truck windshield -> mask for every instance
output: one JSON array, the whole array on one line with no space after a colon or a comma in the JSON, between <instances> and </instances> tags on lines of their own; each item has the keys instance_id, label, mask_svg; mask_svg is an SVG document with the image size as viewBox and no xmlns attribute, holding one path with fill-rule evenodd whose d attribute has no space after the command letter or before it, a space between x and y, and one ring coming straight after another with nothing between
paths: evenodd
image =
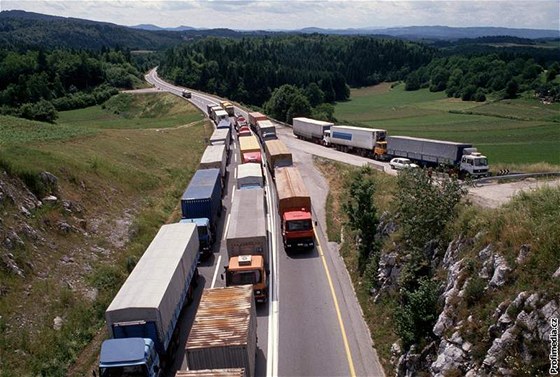
<instances>
[{"instance_id":1,"label":"truck windshield","mask_svg":"<svg viewBox=\"0 0 560 377\"><path fill-rule=\"evenodd\" d=\"M233 273L231 279L231 285L238 285L255 284L261 282L261 273L258 269L254 271L242 271Z\"/></svg>"},{"instance_id":2,"label":"truck windshield","mask_svg":"<svg viewBox=\"0 0 560 377\"><path fill-rule=\"evenodd\" d=\"M100 368L100 377L143 377L148 376L147 371L145 365L137 365L135 366L116 367L106 368Z\"/></svg>"},{"instance_id":3,"label":"truck windshield","mask_svg":"<svg viewBox=\"0 0 560 377\"><path fill-rule=\"evenodd\" d=\"M198 234L199 238L204 238L206 237L208 233L207 228L206 226L199 226L198 228L197 226Z\"/></svg>"},{"instance_id":4,"label":"truck windshield","mask_svg":"<svg viewBox=\"0 0 560 377\"><path fill-rule=\"evenodd\" d=\"M312 227L311 220L295 220L293 221L288 221L287 224L287 230L290 231L297 231L310 230Z\"/></svg>"},{"instance_id":5,"label":"truck windshield","mask_svg":"<svg viewBox=\"0 0 560 377\"><path fill-rule=\"evenodd\" d=\"M474 159L474 165L477 166L487 166L488 164L488 162L486 158L482 158L478 159Z\"/></svg>"}]
</instances>

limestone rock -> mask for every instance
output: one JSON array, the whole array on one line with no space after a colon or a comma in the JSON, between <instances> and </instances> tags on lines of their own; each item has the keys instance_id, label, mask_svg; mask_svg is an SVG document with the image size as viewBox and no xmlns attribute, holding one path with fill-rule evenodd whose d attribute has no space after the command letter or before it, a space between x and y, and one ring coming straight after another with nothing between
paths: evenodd
<instances>
[{"instance_id":1,"label":"limestone rock","mask_svg":"<svg viewBox=\"0 0 560 377\"><path fill-rule=\"evenodd\" d=\"M495 255L494 262L494 272L492 277L489 283L490 286L496 287L500 287L504 285L506 281L507 274L511 271L510 267L507 264L507 262L503 256L499 255Z\"/></svg>"}]
</instances>

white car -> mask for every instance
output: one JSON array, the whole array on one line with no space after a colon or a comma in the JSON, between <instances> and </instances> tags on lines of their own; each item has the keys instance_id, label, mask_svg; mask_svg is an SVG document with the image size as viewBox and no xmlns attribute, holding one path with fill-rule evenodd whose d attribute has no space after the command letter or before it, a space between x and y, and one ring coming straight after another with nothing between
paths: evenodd
<instances>
[{"instance_id":1,"label":"white car","mask_svg":"<svg viewBox=\"0 0 560 377\"><path fill-rule=\"evenodd\" d=\"M400 170L408 168L417 168L420 167L416 164L412 163L409 159L405 158L393 158L389 163L392 169Z\"/></svg>"}]
</instances>

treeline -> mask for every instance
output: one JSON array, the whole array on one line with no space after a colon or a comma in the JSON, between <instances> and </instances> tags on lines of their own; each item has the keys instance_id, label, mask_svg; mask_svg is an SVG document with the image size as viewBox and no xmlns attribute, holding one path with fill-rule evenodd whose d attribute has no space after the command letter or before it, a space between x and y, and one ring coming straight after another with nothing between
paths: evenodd
<instances>
[{"instance_id":1,"label":"treeline","mask_svg":"<svg viewBox=\"0 0 560 377\"><path fill-rule=\"evenodd\" d=\"M86 107L101 103L118 92L116 88L131 88L139 81L140 73L131 63L131 56L127 51L104 49L100 51L80 51L57 49L50 51L39 50L23 52L0 50L0 114L14 115L30 119L52 122L57 118L57 111Z\"/></svg>"},{"instance_id":2,"label":"treeline","mask_svg":"<svg viewBox=\"0 0 560 377\"><path fill-rule=\"evenodd\" d=\"M406 90L416 90L422 88L428 88L433 92L445 91L448 97L461 98L466 101L485 101L488 95L492 95L498 98L514 98L520 93L533 89L538 96L555 101L560 100L560 84L555 78L560 72L560 65L557 61L545 59L539 63L533 58L526 55L516 57L512 55L485 54L468 56L460 55L436 58L428 64L409 74L406 79Z\"/></svg>"},{"instance_id":3,"label":"treeline","mask_svg":"<svg viewBox=\"0 0 560 377\"><path fill-rule=\"evenodd\" d=\"M244 38L239 40L207 38L171 48L167 52L159 71L162 75L180 85L212 93L251 105L261 106L269 100L274 90L286 84L291 85L303 91L316 89L308 87L313 83L320 89L322 104L349 99L349 86L355 87L375 84L380 82L404 79L408 73L429 62L436 51L424 45L397 40L386 40L369 37L311 35L309 36L289 36L256 38Z\"/></svg>"}]
</instances>

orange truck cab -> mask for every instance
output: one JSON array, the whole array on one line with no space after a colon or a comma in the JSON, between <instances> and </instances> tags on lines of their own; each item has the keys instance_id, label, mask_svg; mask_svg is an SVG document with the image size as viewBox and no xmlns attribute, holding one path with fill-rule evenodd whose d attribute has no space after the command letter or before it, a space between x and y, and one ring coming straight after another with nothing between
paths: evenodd
<instances>
[{"instance_id":1,"label":"orange truck cab","mask_svg":"<svg viewBox=\"0 0 560 377\"><path fill-rule=\"evenodd\" d=\"M254 291L256 302L264 302L267 300L268 282L264 258L259 255L244 255L230 258L229 264L226 268L226 286L252 285Z\"/></svg>"},{"instance_id":2,"label":"orange truck cab","mask_svg":"<svg viewBox=\"0 0 560 377\"><path fill-rule=\"evenodd\" d=\"M226 286L252 284L256 302L265 302L268 298L268 272L269 245L265 207L265 196L263 187L236 191L230 214L230 220L226 235L226 246L228 254L229 262L225 268Z\"/></svg>"},{"instance_id":3,"label":"orange truck cab","mask_svg":"<svg viewBox=\"0 0 560 377\"><path fill-rule=\"evenodd\" d=\"M286 250L299 249L308 249L314 247L314 233L312 221L311 200L302 178L297 168L292 166L275 169L276 185L278 193L278 208L281 221L282 234L284 246Z\"/></svg>"}]
</instances>

